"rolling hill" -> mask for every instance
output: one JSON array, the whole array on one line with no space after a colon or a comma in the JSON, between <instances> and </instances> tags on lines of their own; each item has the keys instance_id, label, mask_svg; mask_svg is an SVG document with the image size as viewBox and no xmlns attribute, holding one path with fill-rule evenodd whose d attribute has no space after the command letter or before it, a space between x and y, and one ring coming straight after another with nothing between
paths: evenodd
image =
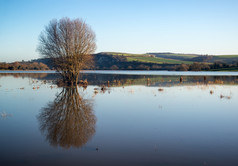
<instances>
[{"instance_id":1,"label":"rolling hill","mask_svg":"<svg viewBox=\"0 0 238 166\"><path fill-rule=\"evenodd\" d=\"M227 63L231 63L236 61L237 63L238 59L238 55L208 55L194 54L190 54L172 53L149 53L147 54L154 55L157 57L168 59L174 59L182 61L199 62L203 62L212 63L216 62ZM186 63L187 62L183 63L186 64Z\"/></svg>"},{"instance_id":2,"label":"rolling hill","mask_svg":"<svg viewBox=\"0 0 238 166\"><path fill-rule=\"evenodd\" d=\"M86 69L109 70L211 70L238 70L238 55L206 55L192 54L170 53L153 53L137 54L114 52L100 52L102 53L93 54L94 64L94 68L88 68ZM43 58L37 59L22 63L22 62L9 63L8 65L5 63L0 63L0 69L5 70L3 69L17 70L21 69L26 70L30 67L26 65L31 65L32 62L36 67L33 68L41 68L37 66L44 64L48 66L48 68L53 69L50 59ZM25 64L25 68L21 67ZM17 63L20 66L16 66Z\"/></svg>"}]
</instances>

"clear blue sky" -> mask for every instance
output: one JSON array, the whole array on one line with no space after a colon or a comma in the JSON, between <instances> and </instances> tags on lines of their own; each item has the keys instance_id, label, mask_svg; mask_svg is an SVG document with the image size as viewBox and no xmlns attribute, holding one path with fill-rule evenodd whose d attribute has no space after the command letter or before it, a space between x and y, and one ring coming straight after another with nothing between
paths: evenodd
<instances>
[{"instance_id":1,"label":"clear blue sky","mask_svg":"<svg viewBox=\"0 0 238 166\"><path fill-rule=\"evenodd\" d=\"M87 22L95 32L97 36L97 52L107 51L137 53L156 52L198 53L205 54L238 54L238 0L0 0L0 61L11 62L17 60L28 60L41 57L36 51L39 34L49 22L53 18L59 19L63 17L77 18L81 18Z\"/></svg>"}]
</instances>

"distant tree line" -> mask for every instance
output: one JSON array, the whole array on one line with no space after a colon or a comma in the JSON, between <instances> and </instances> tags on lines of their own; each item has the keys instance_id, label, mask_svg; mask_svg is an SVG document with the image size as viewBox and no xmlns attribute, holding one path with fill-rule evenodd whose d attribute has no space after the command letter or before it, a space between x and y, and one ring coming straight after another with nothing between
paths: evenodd
<instances>
[{"instance_id":1,"label":"distant tree line","mask_svg":"<svg viewBox=\"0 0 238 166\"><path fill-rule=\"evenodd\" d=\"M234 62L230 64L223 62L206 63L203 63L195 62L192 64L182 64L175 67L175 70L180 71L201 71L218 70L229 70L227 69L234 70L232 69L237 70L238 68L238 62L236 61L234 61Z\"/></svg>"},{"instance_id":2,"label":"distant tree line","mask_svg":"<svg viewBox=\"0 0 238 166\"><path fill-rule=\"evenodd\" d=\"M178 71L204 71L223 70L238 70L238 62L234 62L231 64L230 64L223 62L208 63L202 62L195 62L191 64L179 64L181 65L175 64L165 64L167 63L161 64L150 63L136 62L126 62L118 61L120 62L115 62L111 64L109 63L107 63L107 65L96 64L94 69L101 70L159 70Z\"/></svg>"},{"instance_id":3,"label":"distant tree line","mask_svg":"<svg viewBox=\"0 0 238 166\"><path fill-rule=\"evenodd\" d=\"M221 70L238 70L238 64L237 60L232 63L219 62L211 63L199 62L195 62L192 64L169 64L163 63L165 64L160 64L141 62L128 62L123 59L125 57L117 57L98 55L97 57L95 54L95 64L93 68L92 68L90 69L96 70L159 70L180 71L200 71ZM40 59L41 60L37 60L25 62L3 63L0 63L0 70L54 70L54 69L48 60ZM83 68L88 70L91 68L86 68Z\"/></svg>"},{"instance_id":4,"label":"distant tree line","mask_svg":"<svg viewBox=\"0 0 238 166\"><path fill-rule=\"evenodd\" d=\"M15 62L13 63L0 63L0 70L47 70L51 69L45 64L40 62L39 63L37 62Z\"/></svg>"}]
</instances>

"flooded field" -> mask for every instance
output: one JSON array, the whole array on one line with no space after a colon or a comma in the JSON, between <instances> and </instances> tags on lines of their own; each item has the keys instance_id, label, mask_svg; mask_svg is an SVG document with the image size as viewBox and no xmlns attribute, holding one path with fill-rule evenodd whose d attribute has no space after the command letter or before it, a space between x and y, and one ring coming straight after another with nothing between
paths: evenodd
<instances>
[{"instance_id":1,"label":"flooded field","mask_svg":"<svg viewBox=\"0 0 238 166\"><path fill-rule=\"evenodd\" d=\"M225 72L220 75L216 73L205 74L197 72L196 74L165 74L145 73L137 74L133 73L99 72L84 72L80 79L88 83L77 87L60 87L56 83L59 76L54 73L37 73L0 73L0 165L75 165L124 165L189 166L199 166L203 165L216 166L238 166L238 77L235 72L231 74Z\"/></svg>"}]
</instances>

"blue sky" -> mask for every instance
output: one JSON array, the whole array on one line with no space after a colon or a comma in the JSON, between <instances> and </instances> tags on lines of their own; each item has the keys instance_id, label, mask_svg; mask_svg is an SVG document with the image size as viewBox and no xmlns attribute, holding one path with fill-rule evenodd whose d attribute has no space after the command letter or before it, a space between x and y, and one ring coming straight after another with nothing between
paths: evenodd
<instances>
[{"instance_id":1,"label":"blue sky","mask_svg":"<svg viewBox=\"0 0 238 166\"><path fill-rule=\"evenodd\" d=\"M238 0L0 0L0 62L10 62L18 60L28 60L41 57L36 51L39 34L50 21L55 18L59 19L63 17L77 18L81 18L87 22L95 32L97 37L97 48L96 52L105 52L107 51L137 53L158 52L194 53L205 54L238 54Z\"/></svg>"}]
</instances>

